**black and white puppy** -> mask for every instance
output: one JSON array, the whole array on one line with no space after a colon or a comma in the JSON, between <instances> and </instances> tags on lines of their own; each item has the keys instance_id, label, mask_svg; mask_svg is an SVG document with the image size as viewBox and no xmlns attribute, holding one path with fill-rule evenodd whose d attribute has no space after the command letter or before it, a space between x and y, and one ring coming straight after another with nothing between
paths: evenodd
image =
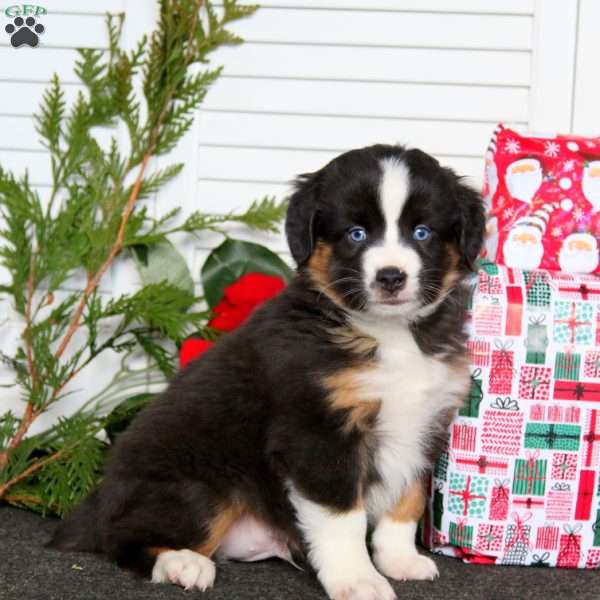
<instances>
[{"instance_id":1,"label":"black and white puppy","mask_svg":"<svg viewBox=\"0 0 600 600\"><path fill-rule=\"evenodd\" d=\"M291 561L307 560L332 600L392 600L394 592L384 575L394 579L431 579L438 574L434 563L415 549L415 530L424 508L424 480L445 437L450 418L468 391L469 377L465 353L465 289L462 283L481 249L485 218L480 197L452 172L421 151L397 146L377 145L344 153L317 172L299 178L287 212L286 233L299 271L286 290L258 310L242 328L220 339L214 347L179 373L165 393L137 417L112 448L101 486L66 519L50 544L59 549L97 552L158 582L170 581L187 588L208 588L215 579L214 556L250 561L275 555ZM367 547L367 526L372 526L373 562Z\"/></svg>"}]
</instances>

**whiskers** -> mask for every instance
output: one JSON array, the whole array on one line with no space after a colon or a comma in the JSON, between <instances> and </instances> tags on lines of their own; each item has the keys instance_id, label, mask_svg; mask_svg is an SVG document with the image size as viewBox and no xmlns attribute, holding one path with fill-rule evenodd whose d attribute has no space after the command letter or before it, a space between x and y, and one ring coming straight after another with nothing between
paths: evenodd
<instances>
[{"instance_id":1,"label":"whiskers","mask_svg":"<svg viewBox=\"0 0 600 600\"><path fill-rule=\"evenodd\" d=\"M338 267L340 271L346 271L356 274L355 281L359 287L345 291L347 292L342 297L354 296L361 299L360 305L357 307L352 307L354 311L362 312L366 307L369 301L368 294L365 293L363 279L364 275L363 272L355 268L347 267Z\"/></svg>"},{"instance_id":2,"label":"whiskers","mask_svg":"<svg viewBox=\"0 0 600 600\"><path fill-rule=\"evenodd\" d=\"M456 305L460 305L460 301L452 295L452 294L456 286L454 285L446 288L441 284L421 280L420 285L423 297L427 305L433 303L440 304L447 301ZM434 273L438 275L443 272L441 269L429 268L431 269L424 269L420 272L420 276L427 274Z\"/></svg>"},{"instance_id":3,"label":"whiskers","mask_svg":"<svg viewBox=\"0 0 600 600\"><path fill-rule=\"evenodd\" d=\"M338 296L341 299L350 298L348 297L360 298L361 302L359 307L353 307L352 306L353 310L362 311L366 306L368 302L368 298L364 291L361 286L361 288L352 288L347 290L342 294Z\"/></svg>"},{"instance_id":4,"label":"whiskers","mask_svg":"<svg viewBox=\"0 0 600 600\"><path fill-rule=\"evenodd\" d=\"M424 297L428 302L434 301L440 297L444 292L442 286L437 284L431 283L422 283L420 287Z\"/></svg>"},{"instance_id":5,"label":"whiskers","mask_svg":"<svg viewBox=\"0 0 600 600\"><path fill-rule=\"evenodd\" d=\"M360 283L355 277L342 277L332 281L326 285L321 287L322 292L323 292L332 287L335 285L345 282L349 282Z\"/></svg>"},{"instance_id":6,"label":"whiskers","mask_svg":"<svg viewBox=\"0 0 600 600\"><path fill-rule=\"evenodd\" d=\"M348 267L338 267L338 270L343 271L347 271L355 273L361 277L362 279L363 273L359 270L354 268Z\"/></svg>"},{"instance_id":7,"label":"whiskers","mask_svg":"<svg viewBox=\"0 0 600 600\"><path fill-rule=\"evenodd\" d=\"M454 287L451 287L445 290L440 286L431 287L426 284L422 286L424 299L425 302L417 312L415 316L415 321L429 316L432 314L443 304L447 306L453 305L462 308L463 306L462 302L454 296L452 294ZM433 294L433 298L428 298L425 294L429 293Z\"/></svg>"},{"instance_id":8,"label":"whiskers","mask_svg":"<svg viewBox=\"0 0 600 600\"><path fill-rule=\"evenodd\" d=\"M363 295L364 293L362 287L362 280L355 276L347 276L335 279L324 286L320 286L320 292L317 299L320 299L323 294L325 294L335 286L344 283L353 284L355 285L341 292L335 291L335 298L341 300L353 296ZM354 269L345 268L342 270L349 270L354 271L360 275L360 272Z\"/></svg>"}]
</instances>

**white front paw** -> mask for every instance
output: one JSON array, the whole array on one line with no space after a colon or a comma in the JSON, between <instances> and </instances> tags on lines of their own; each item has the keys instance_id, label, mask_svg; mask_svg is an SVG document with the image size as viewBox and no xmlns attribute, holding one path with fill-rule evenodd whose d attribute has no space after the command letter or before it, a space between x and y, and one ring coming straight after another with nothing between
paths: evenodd
<instances>
[{"instance_id":1,"label":"white front paw","mask_svg":"<svg viewBox=\"0 0 600 600\"><path fill-rule=\"evenodd\" d=\"M388 581L373 569L372 572L361 574L348 573L342 578L329 578L322 573L319 576L329 597L333 600L396 600L396 596L394 591Z\"/></svg>"},{"instance_id":2,"label":"white front paw","mask_svg":"<svg viewBox=\"0 0 600 600\"><path fill-rule=\"evenodd\" d=\"M203 591L212 586L214 582L216 571L213 561L205 556L187 549L173 551L165 551L158 556L152 571L152 581L156 583L170 582L187 589L197 588Z\"/></svg>"},{"instance_id":3,"label":"white front paw","mask_svg":"<svg viewBox=\"0 0 600 600\"><path fill-rule=\"evenodd\" d=\"M387 576L397 580L432 580L439 576L439 572L436 565L432 559L414 552L406 553L383 552L375 552L374 561L379 570Z\"/></svg>"}]
</instances>

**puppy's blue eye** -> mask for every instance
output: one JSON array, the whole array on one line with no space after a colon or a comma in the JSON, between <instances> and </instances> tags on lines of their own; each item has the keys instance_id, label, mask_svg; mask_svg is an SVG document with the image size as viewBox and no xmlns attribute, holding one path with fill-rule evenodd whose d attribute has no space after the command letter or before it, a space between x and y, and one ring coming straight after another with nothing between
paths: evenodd
<instances>
[{"instance_id":1,"label":"puppy's blue eye","mask_svg":"<svg viewBox=\"0 0 600 600\"><path fill-rule=\"evenodd\" d=\"M354 242L359 243L364 242L367 238L367 233L365 229L361 227L354 227L348 231L348 235L349 239Z\"/></svg>"},{"instance_id":2,"label":"puppy's blue eye","mask_svg":"<svg viewBox=\"0 0 600 600\"><path fill-rule=\"evenodd\" d=\"M428 226L422 225L418 225L414 230L413 234L413 238L417 241L426 241L431 235L431 231Z\"/></svg>"}]
</instances>

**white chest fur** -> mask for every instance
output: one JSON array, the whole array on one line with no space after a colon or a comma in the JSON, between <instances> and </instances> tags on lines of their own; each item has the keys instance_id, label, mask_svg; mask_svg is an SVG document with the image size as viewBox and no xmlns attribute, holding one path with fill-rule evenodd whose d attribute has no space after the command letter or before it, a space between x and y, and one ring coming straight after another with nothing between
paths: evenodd
<instances>
[{"instance_id":1,"label":"white chest fur","mask_svg":"<svg viewBox=\"0 0 600 600\"><path fill-rule=\"evenodd\" d=\"M371 488L367 502L369 517L374 520L379 519L401 496L403 492L428 465L425 450L431 430L435 428L441 413L457 405L457 399L468 387L468 372L458 372L440 359L422 354L406 325L398 324L394 327L360 323L359 327L378 341L377 366L360 377L361 395L367 400L380 399L381 407L376 427L377 447L375 460L382 482Z\"/></svg>"}]
</instances>

